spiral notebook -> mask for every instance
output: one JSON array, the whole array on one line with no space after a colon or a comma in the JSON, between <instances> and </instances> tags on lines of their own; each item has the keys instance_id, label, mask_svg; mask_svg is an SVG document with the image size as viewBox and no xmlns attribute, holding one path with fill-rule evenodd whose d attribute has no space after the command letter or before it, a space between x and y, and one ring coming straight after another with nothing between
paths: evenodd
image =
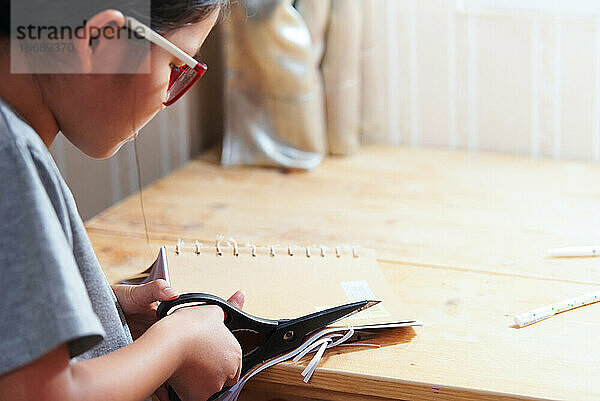
<instances>
[{"instance_id":1,"label":"spiral notebook","mask_svg":"<svg viewBox=\"0 0 600 401\"><path fill-rule=\"evenodd\" d=\"M350 302L365 300L381 300L381 303L335 324L339 326L410 322L402 313L401 303L386 281L379 267L373 250L364 248L336 247L308 247L290 246L283 248L256 245L238 246L235 241L217 241L216 245L204 245L198 242L187 244L181 241L175 247L161 247L158 259L147 272L147 280L165 278L179 293L200 292L213 294L226 299L240 289L246 290L246 301L244 310L253 315L272 319L293 318Z\"/></svg>"}]
</instances>

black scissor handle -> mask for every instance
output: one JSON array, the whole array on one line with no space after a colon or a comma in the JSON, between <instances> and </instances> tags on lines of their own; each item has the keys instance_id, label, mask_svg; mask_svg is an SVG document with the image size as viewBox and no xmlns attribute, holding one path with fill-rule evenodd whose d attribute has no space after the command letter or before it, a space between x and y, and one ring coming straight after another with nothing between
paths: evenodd
<instances>
[{"instance_id":1,"label":"black scissor handle","mask_svg":"<svg viewBox=\"0 0 600 401\"><path fill-rule=\"evenodd\" d=\"M201 293L188 293L180 296L174 300L161 302L157 310L157 319L163 319L174 307L191 304L215 305L222 308L226 315L224 322L225 326L232 332L241 331L253 331L264 336L264 343L254 352L244 355L242 363L242 376L248 371L265 360L298 346L307 334L324 327L331 323L358 312L380 302L364 300L343 305L317 312L294 319L273 320L257 317L249 314L232 305L223 299L213 295ZM179 400L174 391L170 389L169 397L173 401ZM218 397L225 389L209 398L212 400Z\"/></svg>"},{"instance_id":2,"label":"black scissor handle","mask_svg":"<svg viewBox=\"0 0 600 401\"><path fill-rule=\"evenodd\" d=\"M159 304L157 311L157 320L164 318L174 308L178 306L194 303L209 305L215 305L221 307L225 313L226 317L224 322L227 328L231 331L241 329L251 329L261 333L265 333L276 328L280 322L274 320L266 319L254 316L245 312L229 303L223 299L214 295L202 293L189 293L180 295L176 300L164 301Z\"/></svg>"},{"instance_id":3,"label":"black scissor handle","mask_svg":"<svg viewBox=\"0 0 600 401\"><path fill-rule=\"evenodd\" d=\"M164 301L159 304L157 311L157 321L167 316L172 309L179 306L195 303L207 305L215 305L221 307L225 313L226 317L224 323L230 331L241 329L250 329L263 333L276 329L279 323L278 321L260 318L249 314L232 305L220 297L209 294L201 293L189 293L180 295L176 300ZM180 401L180 399L170 385L168 388L170 401ZM227 389L223 389L222 391L213 395L210 399L211 401L216 398Z\"/></svg>"}]
</instances>

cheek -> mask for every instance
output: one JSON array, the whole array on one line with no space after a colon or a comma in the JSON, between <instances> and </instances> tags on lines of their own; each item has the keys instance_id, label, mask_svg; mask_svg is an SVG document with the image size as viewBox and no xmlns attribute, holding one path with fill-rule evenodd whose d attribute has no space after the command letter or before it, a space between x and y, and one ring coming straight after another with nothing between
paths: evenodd
<instances>
[{"instance_id":1,"label":"cheek","mask_svg":"<svg viewBox=\"0 0 600 401\"><path fill-rule=\"evenodd\" d=\"M168 60L156 60L160 58L153 56L151 63L151 73L142 73L128 76L126 82L122 82L119 91L119 100L112 105L112 114L114 118L112 122L113 128L109 130L112 134L108 134L105 138L111 137L110 146L114 147L123 142L133 139L132 134L142 129L163 107L168 87L171 69Z\"/></svg>"},{"instance_id":2,"label":"cheek","mask_svg":"<svg viewBox=\"0 0 600 401\"><path fill-rule=\"evenodd\" d=\"M132 112L136 117L136 130L141 129L156 113L162 109L166 97L169 75L165 74L152 73L150 74L141 74L136 76L134 85L136 98L132 105Z\"/></svg>"},{"instance_id":3,"label":"cheek","mask_svg":"<svg viewBox=\"0 0 600 401\"><path fill-rule=\"evenodd\" d=\"M157 68L157 66L153 66L152 72L148 74L142 74L138 77L143 81L141 84L142 91L146 93L146 95L155 100L162 105L162 104L166 99L166 95L169 85L171 70L168 63L165 63L165 66L161 66L161 68Z\"/></svg>"},{"instance_id":4,"label":"cheek","mask_svg":"<svg viewBox=\"0 0 600 401\"><path fill-rule=\"evenodd\" d=\"M150 96L159 101L160 105L166 100L166 96L169 85L171 74L170 59L163 54L167 52L158 52L154 48L151 54L151 63L150 61L151 71L149 74L143 74L139 77L144 81L144 87L148 94Z\"/></svg>"}]
</instances>

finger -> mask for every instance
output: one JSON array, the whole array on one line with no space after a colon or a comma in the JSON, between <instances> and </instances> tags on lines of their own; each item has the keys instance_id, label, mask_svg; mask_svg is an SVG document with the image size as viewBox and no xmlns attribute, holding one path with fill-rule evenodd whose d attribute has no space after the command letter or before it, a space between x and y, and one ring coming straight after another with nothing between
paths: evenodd
<instances>
[{"instance_id":1,"label":"finger","mask_svg":"<svg viewBox=\"0 0 600 401\"><path fill-rule=\"evenodd\" d=\"M232 296L228 299L228 302L234 306L235 306L240 309L244 307L243 306L245 301L246 292L245 294L245 291L238 291Z\"/></svg>"},{"instance_id":2,"label":"finger","mask_svg":"<svg viewBox=\"0 0 600 401\"><path fill-rule=\"evenodd\" d=\"M240 363L234 377L229 379L225 382L225 387L231 387L233 386L239 381L242 374L242 364Z\"/></svg>"},{"instance_id":3,"label":"finger","mask_svg":"<svg viewBox=\"0 0 600 401\"><path fill-rule=\"evenodd\" d=\"M238 382L240 380L241 376L242 363L241 365L241 362L239 366L238 367L238 371L237 369L236 375L234 381L235 379L235 383L234 384Z\"/></svg>"},{"instance_id":4,"label":"finger","mask_svg":"<svg viewBox=\"0 0 600 401\"><path fill-rule=\"evenodd\" d=\"M231 387L235 385L239 380L241 375L241 364L240 364L236 373L235 377L233 378L228 379L224 385L226 387Z\"/></svg>"},{"instance_id":5,"label":"finger","mask_svg":"<svg viewBox=\"0 0 600 401\"><path fill-rule=\"evenodd\" d=\"M132 296L133 300L137 305L146 306L157 301L165 301L177 298L178 294L165 280L159 279L146 284L134 287L132 291Z\"/></svg>"}]
</instances>

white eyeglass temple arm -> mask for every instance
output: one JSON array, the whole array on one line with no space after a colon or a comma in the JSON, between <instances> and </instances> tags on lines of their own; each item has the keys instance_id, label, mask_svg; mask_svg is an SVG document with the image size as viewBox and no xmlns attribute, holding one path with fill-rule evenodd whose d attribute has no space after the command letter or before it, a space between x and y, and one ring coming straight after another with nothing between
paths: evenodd
<instances>
[{"instance_id":1,"label":"white eyeglass temple arm","mask_svg":"<svg viewBox=\"0 0 600 401\"><path fill-rule=\"evenodd\" d=\"M144 24L132 17L125 16L125 26L135 33L166 50L189 66L191 68L195 68L198 63L199 62L171 42Z\"/></svg>"}]
</instances>

